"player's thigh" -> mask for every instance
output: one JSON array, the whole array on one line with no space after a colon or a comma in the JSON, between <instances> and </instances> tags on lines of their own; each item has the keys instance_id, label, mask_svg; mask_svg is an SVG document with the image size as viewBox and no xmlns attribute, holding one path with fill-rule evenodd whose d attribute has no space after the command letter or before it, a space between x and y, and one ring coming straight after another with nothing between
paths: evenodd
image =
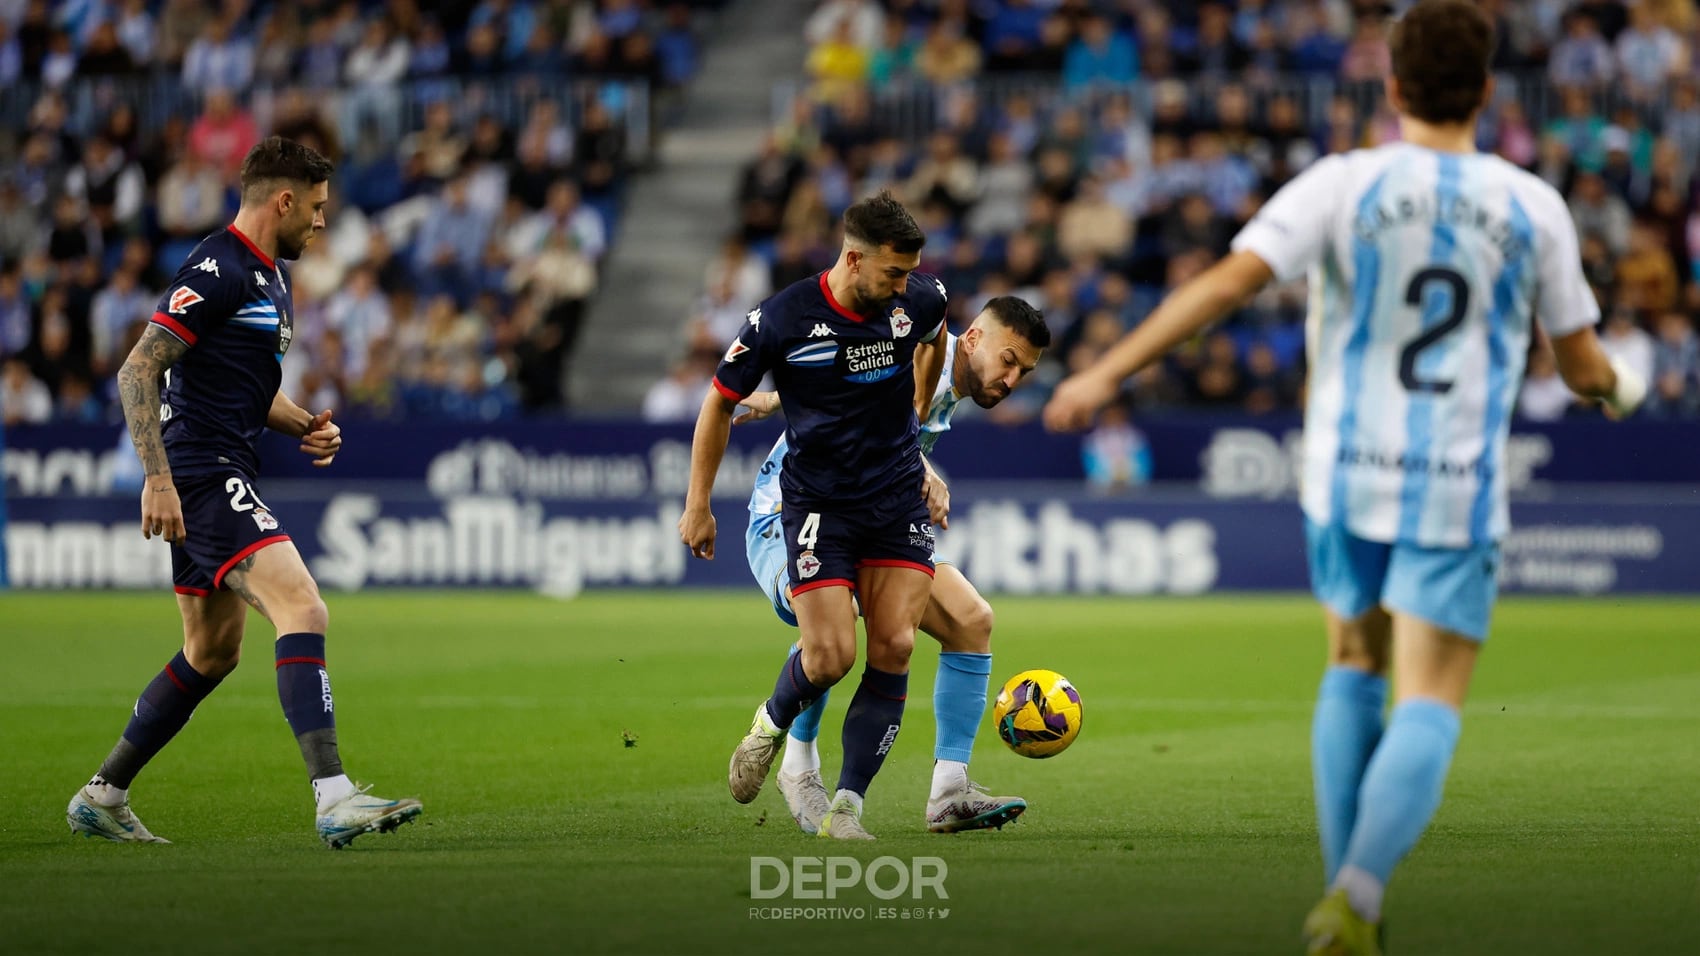
<instances>
[{"instance_id":1,"label":"player's thigh","mask_svg":"<svg viewBox=\"0 0 1700 956\"><path fill-rule=\"evenodd\" d=\"M1382 602L1393 613L1395 698L1427 697L1462 706L1480 649L1486 638L1498 590L1499 548L1492 543L1462 548L1428 548L1406 545L1395 546Z\"/></svg>"},{"instance_id":2,"label":"player's thigh","mask_svg":"<svg viewBox=\"0 0 1700 956\"><path fill-rule=\"evenodd\" d=\"M247 606L237 594L223 590L213 590L203 594L177 593L177 601L184 626L185 656L197 672L209 677L220 678L235 668L238 662L247 618Z\"/></svg>"},{"instance_id":3,"label":"player's thigh","mask_svg":"<svg viewBox=\"0 0 1700 956\"><path fill-rule=\"evenodd\" d=\"M914 632L928 603L933 577L915 566L880 564L870 562L862 567L857 581L867 639L869 664L881 670L897 673L905 672L914 647Z\"/></svg>"},{"instance_id":4,"label":"player's thigh","mask_svg":"<svg viewBox=\"0 0 1700 956\"><path fill-rule=\"evenodd\" d=\"M798 639L804 673L815 684L825 686L835 684L850 671L856 661L856 616L850 588L844 583L806 589L793 597L793 606L798 622Z\"/></svg>"},{"instance_id":5,"label":"player's thigh","mask_svg":"<svg viewBox=\"0 0 1700 956\"><path fill-rule=\"evenodd\" d=\"M785 543L783 525L779 513L752 516L746 532L746 558L749 569L777 616L784 622L794 628L799 624L791 605L787 547Z\"/></svg>"},{"instance_id":6,"label":"player's thigh","mask_svg":"<svg viewBox=\"0 0 1700 956\"><path fill-rule=\"evenodd\" d=\"M247 554L226 573L225 582L271 621L280 634L299 632L323 634L328 626L328 614L315 582L292 541L284 539Z\"/></svg>"},{"instance_id":7,"label":"player's thigh","mask_svg":"<svg viewBox=\"0 0 1700 956\"><path fill-rule=\"evenodd\" d=\"M1380 605L1392 551L1392 545L1361 539L1339 524L1321 524L1307 517L1304 522L1307 561L1313 593L1319 602L1342 621L1354 621Z\"/></svg>"},{"instance_id":8,"label":"player's thigh","mask_svg":"<svg viewBox=\"0 0 1700 956\"><path fill-rule=\"evenodd\" d=\"M791 605L798 624L805 671L815 683L834 683L851 669L856 657L855 608L851 593L855 585L855 546L860 532L856 521L842 513L787 506L780 514Z\"/></svg>"},{"instance_id":9,"label":"player's thigh","mask_svg":"<svg viewBox=\"0 0 1700 956\"><path fill-rule=\"evenodd\" d=\"M927 603L920 621L920 629L937 640L943 651L966 653L988 653L994 619L992 608L954 564L937 564Z\"/></svg>"}]
</instances>

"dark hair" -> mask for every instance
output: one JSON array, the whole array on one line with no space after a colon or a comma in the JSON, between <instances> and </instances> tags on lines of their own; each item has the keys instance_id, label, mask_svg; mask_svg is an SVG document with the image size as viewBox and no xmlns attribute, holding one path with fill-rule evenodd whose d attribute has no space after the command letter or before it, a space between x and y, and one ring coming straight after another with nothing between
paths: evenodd
<instances>
[{"instance_id":1,"label":"dark hair","mask_svg":"<svg viewBox=\"0 0 1700 956\"><path fill-rule=\"evenodd\" d=\"M925 235L902 204L886 190L855 203L846 209L843 215L844 232L849 238L872 247L890 246L895 253L906 254L918 253L926 243Z\"/></svg>"},{"instance_id":2,"label":"dark hair","mask_svg":"<svg viewBox=\"0 0 1700 956\"><path fill-rule=\"evenodd\" d=\"M1437 123L1466 122L1482 105L1495 45L1495 24L1475 3L1464 0L1421 0L1395 23L1390 38L1392 75L1397 79L1407 112L1418 120Z\"/></svg>"},{"instance_id":3,"label":"dark hair","mask_svg":"<svg viewBox=\"0 0 1700 956\"><path fill-rule=\"evenodd\" d=\"M1051 343L1051 332L1044 320L1042 313L1022 298L1014 296L998 296L989 300L984 307L1001 324L1025 338L1030 344L1039 349L1047 348Z\"/></svg>"},{"instance_id":4,"label":"dark hair","mask_svg":"<svg viewBox=\"0 0 1700 956\"><path fill-rule=\"evenodd\" d=\"M328 180L334 171L334 164L311 147L279 136L271 136L254 146L244 158L240 172L240 180L244 202L261 199L256 193L279 182L302 183L311 186Z\"/></svg>"}]
</instances>

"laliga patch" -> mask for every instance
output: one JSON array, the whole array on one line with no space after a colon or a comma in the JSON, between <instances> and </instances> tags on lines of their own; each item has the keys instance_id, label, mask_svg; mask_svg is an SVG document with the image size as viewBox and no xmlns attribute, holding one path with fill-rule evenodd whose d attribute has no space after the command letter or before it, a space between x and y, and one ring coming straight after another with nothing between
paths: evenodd
<instances>
[{"instance_id":1,"label":"laliga patch","mask_svg":"<svg viewBox=\"0 0 1700 956\"><path fill-rule=\"evenodd\" d=\"M740 356L750 350L741 340L734 340L724 355L723 361L728 363L733 362Z\"/></svg>"},{"instance_id":2,"label":"laliga patch","mask_svg":"<svg viewBox=\"0 0 1700 956\"><path fill-rule=\"evenodd\" d=\"M168 301L168 311L173 314L184 314L189 306L204 301L203 296L186 286L182 286L172 292Z\"/></svg>"},{"instance_id":3,"label":"laliga patch","mask_svg":"<svg viewBox=\"0 0 1700 956\"><path fill-rule=\"evenodd\" d=\"M279 527L278 521L265 508L257 508L250 514L260 531L273 531Z\"/></svg>"},{"instance_id":4,"label":"laliga patch","mask_svg":"<svg viewBox=\"0 0 1700 956\"><path fill-rule=\"evenodd\" d=\"M898 307L892 312L890 319L893 335L898 338L907 336L913 327L913 322L906 314L902 307Z\"/></svg>"},{"instance_id":5,"label":"laliga patch","mask_svg":"<svg viewBox=\"0 0 1700 956\"><path fill-rule=\"evenodd\" d=\"M797 565L799 577L805 580L814 576L821 570L822 562L810 552L804 552L797 560Z\"/></svg>"}]
</instances>

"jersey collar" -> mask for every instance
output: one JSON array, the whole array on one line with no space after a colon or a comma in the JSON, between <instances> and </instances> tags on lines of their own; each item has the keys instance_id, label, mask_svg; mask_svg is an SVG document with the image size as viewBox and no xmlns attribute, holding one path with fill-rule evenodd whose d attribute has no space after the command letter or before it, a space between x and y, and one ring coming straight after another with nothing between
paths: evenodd
<instances>
[{"instance_id":1,"label":"jersey collar","mask_svg":"<svg viewBox=\"0 0 1700 956\"><path fill-rule=\"evenodd\" d=\"M824 271L819 274L819 287L828 305L843 317L858 323L864 322L865 318L845 307L836 300L829 286L827 279L828 273Z\"/></svg>"},{"instance_id":2,"label":"jersey collar","mask_svg":"<svg viewBox=\"0 0 1700 956\"><path fill-rule=\"evenodd\" d=\"M273 259L264 254L254 242L231 223L226 230L235 236L269 269L276 269Z\"/></svg>"}]
</instances>

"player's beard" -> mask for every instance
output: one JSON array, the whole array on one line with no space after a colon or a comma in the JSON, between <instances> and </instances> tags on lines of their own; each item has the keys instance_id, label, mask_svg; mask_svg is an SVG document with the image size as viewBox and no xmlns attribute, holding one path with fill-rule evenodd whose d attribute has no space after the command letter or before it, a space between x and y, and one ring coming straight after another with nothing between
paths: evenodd
<instances>
[{"instance_id":1,"label":"player's beard","mask_svg":"<svg viewBox=\"0 0 1700 956\"><path fill-rule=\"evenodd\" d=\"M876 296L868 285L863 282L858 282L855 288L857 300L857 311L868 317L876 316L888 302L895 298L895 294L889 294L882 297Z\"/></svg>"},{"instance_id":2,"label":"player's beard","mask_svg":"<svg viewBox=\"0 0 1700 956\"><path fill-rule=\"evenodd\" d=\"M296 260L301 256L307 243L311 239L312 232L310 228L306 232L296 236L291 236L280 233L278 240L278 258L288 260Z\"/></svg>"}]
</instances>

